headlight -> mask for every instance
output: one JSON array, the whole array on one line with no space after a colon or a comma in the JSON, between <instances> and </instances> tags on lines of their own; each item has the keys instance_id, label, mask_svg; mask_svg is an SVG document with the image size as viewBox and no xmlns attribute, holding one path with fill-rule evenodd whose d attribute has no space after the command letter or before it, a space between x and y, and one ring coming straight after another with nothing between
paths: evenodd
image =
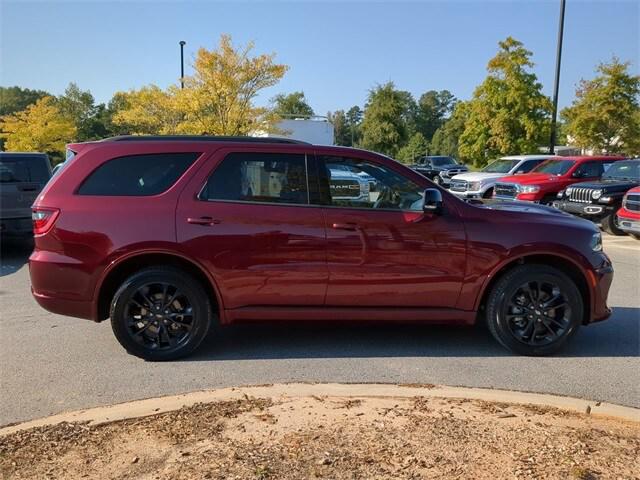
<instances>
[{"instance_id":1,"label":"headlight","mask_svg":"<svg viewBox=\"0 0 640 480\"><path fill-rule=\"evenodd\" d=\"M523 185L525 186L521 186L520 191L522 193L536 193L540 191L540 187L537 185Z\"/></svg>"},{"instance_id":2,"label":"headlight","mask_svg":"<svg viewBox=\"0 0 640 480\"><path fill-rule=\"evenodd\" d=\"M591 249L595 252L601 252L603 249L602 240L602 236L600 232L598 232L593 234L591 241Z\"/></svg>"},{"instance_id":3,"label":"headlight","mask_svg":"<svg viewBox=\"0 0 640 480\"><path fill-rule=\"evenodd\" d=\"M560 199L564 197L565 193L564 191L560 191L559 193L558 191L557 198L559 198ZM568 191L567 194L568 196Z\"/></svg>"},{"instance_id":4,"label":"headlight","mask_svg":"<svg viewBox=\"0 0 640 480\"><path fill-rule=\"evenodd\" d=\"M565 192L567 196L570 196L573 191L573 189L571 188L567 188Z\"/></svg>"},{"instance_id":5,"label":"headlight","mask_svg":"<svg viewBox=\"0 0 640 480\"><path fill-rule=\"evenodd\" d=\"M603 194L602 190L594 190L592 193L592 198L595 200L599 199L602 195Z\"/></svg>"},{"instance_id":6,"label":"headlight","mask_svg":"<svg viewBox=\"0 0 640 480\"><path fill-rule=\"evenodd\" d=\"M475 191L480 190L481 186L481 182L469 182L468 185L468 190L473 191Z\"/></svg>"}]
</instances>

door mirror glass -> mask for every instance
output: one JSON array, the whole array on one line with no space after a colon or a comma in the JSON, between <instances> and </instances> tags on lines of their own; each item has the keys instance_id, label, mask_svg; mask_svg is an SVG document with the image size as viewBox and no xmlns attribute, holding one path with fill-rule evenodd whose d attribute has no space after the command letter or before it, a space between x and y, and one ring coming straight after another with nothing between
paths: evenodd
<instances>
[{"instance_id":1,"label":"door mirror glass","mask_svg":"<svg viewBox=\"0 0 640 480\"><path fill-rule=\"evenodd\" d=\"M428 213L441 214L443 210L443 202L442 195L439 189L434 188L430 188L425 190L424 195L423 212Z\"/></svg>"}]
</instances>

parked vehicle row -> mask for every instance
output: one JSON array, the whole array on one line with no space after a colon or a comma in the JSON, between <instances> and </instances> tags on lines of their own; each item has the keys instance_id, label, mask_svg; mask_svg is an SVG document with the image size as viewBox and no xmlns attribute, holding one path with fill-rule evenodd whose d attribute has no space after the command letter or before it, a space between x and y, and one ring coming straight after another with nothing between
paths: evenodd
<instances>
[{"instance_id":1,"label":"parked vehicle row","mask_svg":"<svg viewBox=\"0 0 640 480\"><path fill-rule=\"evenodd\" d=\"M601 233L592 223L540 205L511 202L470 204L435 186L422 175L382 155L355 149L314 145L286 140L213 137L119 137L102 141L70 145L69 159L33 203L35 247L29 262L33 296L42 307L55 313L99 321L110 319L115 336L128 352L148 360L170 360L193 352L213 327L241 322L290 321L380 321L470 324L483 319L498 342L514 352L529 355L547 355L560 349L581 326L605 319L611 314L606 302L613 275L611 262L602 250Z\"/></svg>"},{"instance_id":2,"label":"parked vehicle row","mask_svg":"<svg viewBox=\"0 0 640 480\"><path fill-rule=\"evenodd\" d=\"M487 165L482 171L465 173L453 176L449 187L451 192L460 198L491 198L504 201L524 201L550 205L560 210L589 219L600 225L605 232L615 235L629 233L637 237L640 226L633 210L623 208L623 198L626 192L640 184L640 159L629 159L613 156L585 156L563 157L547 155L521 155L501 158ZM628 204L635 208L636 195L632 192Z\"/></svg>"}]
</instances>

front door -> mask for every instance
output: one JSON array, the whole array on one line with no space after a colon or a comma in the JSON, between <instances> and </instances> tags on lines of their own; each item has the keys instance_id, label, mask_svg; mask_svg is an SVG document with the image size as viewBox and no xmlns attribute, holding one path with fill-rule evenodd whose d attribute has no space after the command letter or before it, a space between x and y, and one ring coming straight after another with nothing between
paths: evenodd
<instances>
[{"instance_id":1,"label":"front door","mask_svg":"<svg viewBox=\"0 0 640 480\"><path fill-rule=\"evenodd\" d=\"M463 224L453 208L446 208L442 215L425 214L422 209L423 192L426 185L421 185L381 162L353 157L317 156L318 170L325 203L324 213L327 229L327 255L329 278L326 306L376 307L394 306L403 307L452 308L456 305L465 272L465 234Z\"/></svg>"},{"instance_id":2,"label":"front door","mask_svg":"<svg viewBox=\"0 0 640 480\"><path fill-rule=\"evenodd\" d=\"M216 153L193 179L181 196L176 215L178 241L185 250L202 261L212 274L224 300L225 310L255 306L321 306L324 301L328 276L326 261L326 244L325 227L321 209L310 205L310 195L307 174L307 155L305 151L279 151L273 147L264 147L254 152L226 150Z\"/></svg>"}]
</instances>

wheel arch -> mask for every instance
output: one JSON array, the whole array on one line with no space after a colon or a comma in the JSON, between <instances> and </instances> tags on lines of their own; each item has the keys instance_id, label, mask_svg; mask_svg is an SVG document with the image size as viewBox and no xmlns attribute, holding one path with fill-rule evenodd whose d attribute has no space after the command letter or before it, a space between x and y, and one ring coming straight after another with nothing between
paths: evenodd
<instances>
[{"instance_id":1,"label":"wheel arch","mask_svg":"<svg viewBox=\"0 0 640 480\"><path fill-rule=\"evenodd\" d=\"M589 323L592 308L591 301L592 300L588 280L583 269L573 260L563 256L555 254L543 253L533 253L520 256L506 263L501 265L493 272L485 283L477 300L476 309L479 313L484 312L487 299L494 286L501 277L516 266L527 264L536 265L544 265L558 269L570 277L575 283L581 294L583 303L583 316L582 323L585 324Z\"/></svg>"},{"instance_id":2,"label":"wheel arch","mask_svg":"<svg viewBox=\"0 0 640 480\"><path fill-rule=\"evenodd\" d=\"M213 308L221 320L224 310L221 296L214 280L203 267L187 257L172 252L156 251L148 251L128 255L110 266L96 287L94 298L98 298L94 307L94 319L99 322L105 320L109 317L109 310L111 302L115 293L124 280L140 269L152 266L173 266L189 273L200 282L214 304Z\"/></svg>"}]
</instances>

